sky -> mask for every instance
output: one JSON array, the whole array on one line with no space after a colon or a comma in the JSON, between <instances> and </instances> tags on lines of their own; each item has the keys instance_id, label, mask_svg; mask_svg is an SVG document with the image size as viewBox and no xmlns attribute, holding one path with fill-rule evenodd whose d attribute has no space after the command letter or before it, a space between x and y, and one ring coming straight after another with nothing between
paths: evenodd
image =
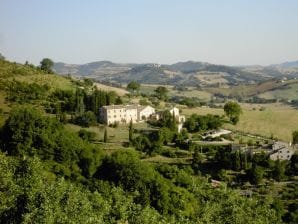
<instances>
[{"instance_id":1,"label":"sky","mask_svg":"<svg viewBox=\"0 0 298 224\"><path fill-rule=\"evenodd\" d=\"M0 52L9 60L23 63L27 60L31 63L38 64L42 58L48 57L57 62L80 64L102 60L108 60L119 63L158 63L167 64L190 60L229 65L265 65L298 60L298 0L292 0L83 0L0 0Z\"/></svg>"}]
</instances>

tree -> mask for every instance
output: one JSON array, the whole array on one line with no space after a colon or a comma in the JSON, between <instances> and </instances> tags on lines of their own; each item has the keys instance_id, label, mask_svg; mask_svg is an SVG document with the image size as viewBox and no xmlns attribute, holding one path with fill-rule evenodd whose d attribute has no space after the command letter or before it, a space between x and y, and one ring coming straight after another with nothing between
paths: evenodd
<instances>
[{"instance_id":1,"label":"tree","mask_svg":"<svg viewBox=\"0 0 298 224\"><path fill-rule=\"evenodd\" d=\"M247 155L248 154L245 153L241 154L241 168L244 170L246 170L248 167Z\"/></svg>"},{"instance_id":2,"label":"tree","mask_svg":"<svg viewBox=\"0 0 298 224\"><path fill-rule=\"evenodd\" d=\"M75 117L74 122L75 124L85 127L89 127L95 125L96 125L97 119L95 114L91 111L88 111L86 112L81 115Z\"/></svg>"},{"instance_id":3,"label":"tree","mask_svg":"<svg viewBox=\"0 0 298 224\"><path fill-rule=\"evenodd\" d=\"M176 132L174 132L170 129L166 127L163 127L159 129L158 134L158 141L165 145L173 141L173 140L175 133Z\"/></svg>"},{"instance_id":4,"label":"tree","mask_svg":"<svg viewBox=\"0 0 298 224\"><path fill-rule=\"evenodd\" d=\"M78 133L79 137L83 139L83 140L90 141L94 140L96 136L96 133L91 131L89 131L85 129L81 129Z\"/></svg>"},{"instance_id":5,"label":"tree","mask_svg":"<svg viewBox=\"0 0 298 224\"><path fill-rule=\"evenodd\" d=\"M259 166L258 166L254 164L252 168L249 170L248 171L248 175L250 179L250 183L251 182L254 184L260 184L263 178L265 172L263 167Z\"/></svg>"},{"instance_id":6,"label":"tree","mask_svg":"<svg viewBox=\"0 0 298 224\"><path fill-rule=\"evenodd\" d=\"M198 174L200 169L202 165L202 163L204 159L203 155L197 150L196 149L193 155L192 164L192 168L196 174Z\"/></svg>"},{"instance_id":7,"label":"tree","mask_svg":"<svg viewBox=\"0 0 298 224\"><path fill-rule=\"evenodd\" d=\"M77 89L75 95L75 105L76 111L75 111L78 116L84 115L83 114L85 111L85 107L84 100L85 94L83 90L78 88Z\"/></svg>"},{"instance_id":8,"label":"tree","mask_svg":"<svg viewBox=\"0 0 298 224\"><path fill-rule=\"evenodd\" d=\"M133 92L133 93L138 92L140 88L140 84L135 81L131 81L127 86L127 89Z\"/></svg>"},{"instance_id":9,"label":"tree","mask_svg":"<svg viewBox=\"0 0 298 224\"><path fill-rule=\"evenodd\" d=\"M108 141L108 137L107 128L105 128L104 133L104 142L107 143Z\"/></svg>"},{"instance_id":10,"label":"tree","mask_svg":"<svg viewBox=\"0 0 298 224\"><path fill-rule=\"evenodd\" d=\"M276 160L274 166L272 173L272 176L276 181L280 181L284 178L285 174L285 164L280 161L281 160Z\"/></svg>"},{"instance_id":11,"label":"tree","mask_svg":"<svg viewBox=\"0 0 298 224\"><path fill-rule=\"evenodd\" d=\"M162 127L166 127L170 129L171 131L176 132L177 130L177 124L176 119L174 114L171 114L169 110L167 110L163 112L162 119L160 121L160 126Z\"/></svg>"},{"instance_id":12,"label":"tree","mask_svg":"<svg viewBox=\"0 0 298 224\"><path fill-rule=\"evenodd\" d=\"M231 102L227 102L224 106L224 110L226 115L230 120L232 123L232 124L236 125L238 123L240 115L242 112L242 110L239 104L235 102L229 101Z\"/></svg>"},{"instance_id":13,"label":"tree","mask_svg":"<svg viewBox=\"0 0 298 224\"><path fill-rule=\"evenodd\" d=\"M223 120L221 116L209 114L205 115L202 115L192 114L190 118L187 119L184 125L185 129L186 127L189 132L205 131L208 130L212 130L220 128L223 124Z\"/></svg>"},{"instance_id":14,"label":"tree","mask_svg":"<svg viewBox=\"0 0 298 224\"><path fill-rule=\"evenodd\" d=\"M48 73L53 73L52 68L54 64L54 63L51 59L47 58L45 58L40 62L40 66L41 70L42 70Z\"/></svg>"},{"instance_id":15,"label":"tree","mask_svg":"<svg viewBox=\"0 0 298 224\"><path fill-rule=\"evenodd\" d=\"M132 119L129 124L129 143L132 143L133 139L133 126Z\"/></svg>"},{"instance_id":16,"label":"tree","mask_svg":"<svg viewBox=\"0 0 298 224\"><path fill-rule=\"evenodd\" d=\"M298 131L293 131L292 136L293 144L298 144Z\"/></svg>"},{"instance_id":17,"label":"tree","mask_svg":"<svg viewBox=\"0 0 298 224\"><path fill-rule=\"evenodd\" d=\"M156 95L158 99L163 100L167 100L168 96L167 97L168 92L168 89L166 87L162 86L158 86L155 90Z\"/></svg>"},{"instance_id":18,"label":"tree","mask_svg":"<svg viewBox=\"0 0 298 224\"><path fill-rule=\"evenodd\" d=\"M233 168L237 171L241 170L241 166L240 153L239 151L236 151L234 154Z\"/></svg>"},{"instance_id":19,"label":"tree","mask_svg":"<svg viewBox=\"0 0 298 224\"><path fill-rule=\"evenodd\" d=\"M153 151L153 148L150 141L146 136L142 135L139 136L134 139L133 140L133 144L136 150L143 152L144 152L150 155Z\"/></svg>"},{"instance_id":20,"label":"tree","mask_svg":"<svg viewBox=\"0 0 298 224\"><path fill-rule=\"evenodd\" d=\"M115 105L122 105L123 103L123 101L121 97L119 96L118 96L115 101Z\"/></svg>"},{"instance_id":21,"label":"tree","mask_svg":"<svg viewBox=\"0 0 298 224\"><path fill-rule=\"evenodd\" d=\"M0 52L0 60L5 60L5 58Z\"/></svg>"}]
</instances>

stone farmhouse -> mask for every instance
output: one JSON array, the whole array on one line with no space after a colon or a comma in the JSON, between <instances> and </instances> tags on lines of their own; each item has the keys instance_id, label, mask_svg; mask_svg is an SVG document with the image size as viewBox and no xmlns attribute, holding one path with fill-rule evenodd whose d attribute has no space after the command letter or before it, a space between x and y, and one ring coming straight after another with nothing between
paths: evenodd
<instances>
[{"instance_id":1,"label":"stone farmhouse","mask_svg":"<svg viewBox=\"0 0 298 224\"><path fill-rule=\"evenodd\" d=\"M109 125L111 124L118 123L122 124L129 123L131 120L133 124L134 123L142 122L146 120L153 114L155 114L155 110L154 108L150 106L130 105L112 105L110 106L104 106L99 109L99 115L101 122L102 122Z\"/></svg>"},{"instance_id":2,"label":"stone farmhouse","mask_svg":"<svg viewBox=\"0 0 298 224\"><path fill-rule=\"evenodd\" d=\"M169 110L170 114L175 116L176 120L178 124L178 132L180 133L181 129L182 131L183 125L183 124L186 120L185 116L180 114L180 112L178 108L174 107L170 109ZM159 111L154 114L152 114L151 118L155 120L158 120L163 118L164 111Z\"/></svg>"},{"instance_id":3,"label":"stone farmhouse","mask_svg":"<svg viewBox=\"0 0 298 224\"><path fill-rule=\"evenodd\" d=\"M272 146L272 151L269 156L271 160L290 160L294 152L287 143L281 142L275 142Z\"/></svg>"},{"instance_id":4,"label":"stone farmhouse","mask_svg":"<svg viewBox=\"0 0 298 224\"><path fill-rule=\"evenodd\" d=\"M184 115L180 115L180 112L178 108L175 107L169 110L169 112L173 115L174 115L178 123L178 133L180 133L183 127L183 123L187 120L186 119Z\"/></svg>"},{"instance_id":5,"label":"stone farmhouse","mask_svg":"<svg viewBox=\"0 0 298 224\"><path fill-rule=\"evenodd\" d=\"M158 120L162 118L163 114L164 111L155 112L154 108L150 106L130 105L111 105L109 106L104 106L99 109L99 115L100 121L108 125L116 123L122 124L126 124L130 123L131 120L132 122L133 123L138 123L143 122L149 119L151 119ZM183 124L185 121L185 117L184 115L180 115L179 109L175 107L174 107L169 110L169 112L173 115L174 115L178 123L178 132L182 131Z\"/></svg>"},{"instance_id":6,"label":"stone farmhouse","mask_svg":"<svg viewBox=\"0 0 298 224\"><path fill-rule=\"evenodd\" d=\"M232 144L232 151L238 151L245 152L251 155L258 153L264 152L268 155L270 159L274 161L279 160L290 160L292 156L295 152L295 148L290 146L292 145L285 142L276 141L271 145L266 145L256 150L253 146L248 146L245 144Z\"/></svg>"}]
</instances>

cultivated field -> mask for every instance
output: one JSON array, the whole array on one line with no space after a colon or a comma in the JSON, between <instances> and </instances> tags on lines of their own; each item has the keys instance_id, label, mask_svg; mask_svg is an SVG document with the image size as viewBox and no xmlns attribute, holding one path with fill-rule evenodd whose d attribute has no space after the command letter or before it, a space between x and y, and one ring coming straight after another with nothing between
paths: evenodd
<instances>
[{"instance_id":1,"label":"cultivated field","mask_svg":"<svg viewBox=\"0 0 298 224\"><path fill-rule=\"evenodd\" d=\"M165 86L169 91L168 95L171 97L174 96L194 97L196 97L203 101L207 101L211 100L212 94L206 91L199 90L193 87L187 87L188 90L182 91L176 90L175 91L174 86L168 85L162 85L160 86ZM141 87L140 91L141 93L150 94L154 94L154 90L160 85L156 85L142 84Z\"/></svg>"},{"instance_id":2,"label":"cultivated field","mask_svg":"<svg viewBox=\"0 0 298 224\"><path fill-rule=\"evenodd\" d=\"M281 99L294 100L298 100L298 83L284 87L286 88L284 88L278 89L270 91L264 93L259 95L259 97L267 99Z\"/></svg>"},{"instance_id":3,"label":"cultivated field","mask_svg":"<svg viewBox=\"0 0 298 224\"><path fill-rule=\"evenodd\" d=\"M229 88L206 88L206 92L207 91L213 94L217 93L221 94L225 96L233 95L234 96L253 96L273 90L281 88L286 88L287 86L294 85L298 84L298 80L290 80L282 83L280 82L274 81L270 80L272 81L267 81L259 84L251 85L244 85L236 86Z\"/></svg>"},{"instance_id":4,"label":"cultivated field","mask_svg":"<svg viewBox=\"0 0 298 224\"><path fill-rule=\"evenodd\" d=\"M107 91L113 91L117 93L118 95L122 96L128 93L130 93L124 89L119 88L106 85L100 83L96 83L93 85L96 85L98 89L101 89Z\"/></svg>"},{"instance_id":5,"label":"cultivated field","mask_svg":"<svg viewBox=\"0 0 298 224\"><path fill-rule=\"evenodd\" d=\"M240 122L235 126L228 124L225 125L225 128L227 128L247 133L256 134L268 137L274 136L281 140L287 141L291 141L293 131L298 129L298 110L286 105L278 104L241 104L243 111L243 113L240 118ZM223 109L205 108L199 108L189 109L185 108L181 110L183 114L188 115L195 113L203 115L208 113L212 114L216 114L220 115L224 113ZM263 107L262 111L259 110Z\"/></svg>"}]
</instances>

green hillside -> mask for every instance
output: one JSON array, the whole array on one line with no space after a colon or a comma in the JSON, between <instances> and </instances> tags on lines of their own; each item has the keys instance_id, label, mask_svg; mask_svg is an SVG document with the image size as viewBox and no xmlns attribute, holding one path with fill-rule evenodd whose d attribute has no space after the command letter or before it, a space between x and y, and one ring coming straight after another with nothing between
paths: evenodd
<instances>
[{"instance_id":1,"label":"green hillside","mask_svg":"<svg viewBox=\"0 0 298 224\"><path fill-rule=\"evenodd\" d=\"M294 79L283 82L274 80L265 81L257 84L251 85L244 85L234 86L227 88L206 88L205 90L211 93L224 96L233 96L237 97L238 96L242 97L263 96L262 94L266 94L264 96L270 97L275 95L268 93L275 90L278 93L284 92L284 96L286 96L290 97L292 93L294 94L297 89L298 80ZM279 95L277 94L276 94L277 97Z\"/></svg>"},{"instance_id":2,"label":"green hillside","mask_svg":"<svg viewBox=\"0 0 298 224\"><path fill-rule=\"evenodd\" d=\"M294 100L298 100L298 84L297 82L295 83L291 83L275 89L258 95L259 97L267 99L275 99Z\"/></svg>"},{"instance_id":3,"label":"green hillside","mask_svg":"<svg viewBox=\"0 0 298 224\"><path fill-rule=\"evenodd\" d=\"M227 223L282 223L284 219L295 220L293 208L296 204L289 193L293 189L290 185L283 188L285 195L276 191L275 181L288 180L294 171L292 162L287 163L287 172L283 171L276 176L274 171L282 165L270 164L265 157L247 158L245 153L233 152L231 146L223 145L203 147L192 142L186 129L178 134L176 119L166 110L162 119L152 123L107 126L100 124L97 118L101 105L122 104L123 97L118 96L116 92L96 89L91 80L78 81L45 73L41 70L32 66L1 61L0 68L1 99L0 156L0 223L99 223L116 224L120 223L147 224L162 223L166 224ZM209 115L204 117L193 116L195 128L202 128L195 122L205 122L205 129L220 127L224 121L224 117ZM250 199L244 195L246 183L250 185ZM268 192L264 192L261 184L270 181ZM192 124L192 120L188 120L188 124ZM197 135L192 130L190 134Z\"/></svg>"},{"instance_id":4,"label":"green hillside","mask_svg":"<svg viewBox=\"0 0 298 224\"><path fill-rule=\"evenodd\" d=\"M60 89L69 90L74 88L74 85L71 80L61 76L54 74L47 74L42 71L38 68L35 67L31 65L22 65L22 64L7 62L9 61L0 60L0 79L2 86L1 90L2 89L3 91L3 86L5 86L5 82L15 80L22 82L31 83L35 83L39 85L47 85L50 87L50 91L52 91L56 89Z\"/></svg>"},{"instance_id":5,"label":"green hillside","mask_svg":"<svg viewBox=\"0 0 298 224\"><path fill-rule=\"evenodd\" d=\"M26 103L23 98L19 100L21 101L17 103L12 100L8 100L9 96L13 94L15 95L19 93L28 98L31 92L32 96L35 90L37 91L41 90L43 95L41 96L35 96L35 98L41 97L42 99L34 99L39 101L38 104L42 104L39 102L46 99L51 93L57 89L64 90L75 90L76 84L71 80L67 78L54 74L47 74L32 65L24 65L16 63L9 62L4 60L0 60L0 110L2 114L0 121L0 125L4 120L7 116L7 112L15 105L21 103ZM45 91L42 91L43 87L47 87ZM18 90L15 88L19 88Z\"/></svg>"}]
</instances>

